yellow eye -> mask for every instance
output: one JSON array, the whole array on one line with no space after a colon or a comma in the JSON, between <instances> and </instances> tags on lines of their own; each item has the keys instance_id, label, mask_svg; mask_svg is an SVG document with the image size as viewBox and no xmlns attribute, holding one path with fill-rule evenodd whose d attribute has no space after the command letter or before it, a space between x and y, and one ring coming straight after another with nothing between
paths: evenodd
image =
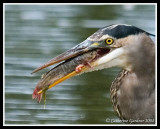
<instances>
[{"instance_id":1,"label":"yellow eye","mask_svg":"<svg viewBox=\"0 0 160 129\"><path fill-rule=\"evenodd\" d=\"M109 45L110 45L115 41L111 38L107 38L105 42Z\"/></svg>"}]
</instances>

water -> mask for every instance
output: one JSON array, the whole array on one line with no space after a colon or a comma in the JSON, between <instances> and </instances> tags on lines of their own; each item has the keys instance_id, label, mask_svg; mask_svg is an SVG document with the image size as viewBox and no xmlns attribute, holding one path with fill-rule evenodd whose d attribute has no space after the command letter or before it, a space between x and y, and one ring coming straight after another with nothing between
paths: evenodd
<instances>
[{"instance_id":1,"label":"water","mask_svg":"<svg viewBox=\"0 0 160 129\"><path fill-rule=\"evenodd\" d=\"M31 96L35 86L39 80L42 74L49 70L52 66L33 75L30 74L33 70L45 62L76 45L84 40L98 29L107 25L119 23L131 24L141 28L151 33L155 34L155 6L153 5L96 5L27 5L5 5L5 49L5 66L4 103L4 123L7 125L19 125L24 124L28 125L39 124L123 124L121 123L112 123L105 120L111 119L118 119L113 110L110 98L109 91L111 83L114 79L120 70L119 68L114 68L90 73L75 77L65 81L48 91L47 96L46 109L43 109L43 100L41 104L39 104L32 99Z\"/></svg>"}]
</instances>

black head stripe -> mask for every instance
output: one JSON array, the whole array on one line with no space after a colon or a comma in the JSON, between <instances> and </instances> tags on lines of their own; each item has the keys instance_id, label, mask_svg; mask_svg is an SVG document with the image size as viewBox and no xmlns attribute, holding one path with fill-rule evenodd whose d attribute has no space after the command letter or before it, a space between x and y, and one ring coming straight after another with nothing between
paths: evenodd
<instances>
[{"instance_id":1,"label":"black head stripe","mask_svg":"<svg viewBox=\"0 0 160 129\"><path fill-rule=\"evenodd\" d=\"M117 38L117 39L126 37L130 35L135 35L141 33L145 33L149 35L150 35L154 36L153 35L145 31L134 26L129 25L125 25L121 24L123 25L119 24L121 25L113 25L107 26L98 30L98 31L93 34L90 38L94 39L94 38L96 39L101 37L106 34L107 34L115 38Z\"/></svg>"}]
</instances>

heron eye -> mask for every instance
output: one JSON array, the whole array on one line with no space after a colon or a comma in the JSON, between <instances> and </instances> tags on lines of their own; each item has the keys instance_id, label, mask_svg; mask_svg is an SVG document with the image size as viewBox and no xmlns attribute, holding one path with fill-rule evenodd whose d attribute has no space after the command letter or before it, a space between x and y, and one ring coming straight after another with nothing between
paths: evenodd
<instances>
[{"instance_id":1,"label":"heron eye","mask_svg":"<svg viewBox=\"0 0 160 129\"><path fill-rule=\"evenodd\" d=\"M110 45L115 41L111 38L108 38L104 41L109 45Z\"/></svg>"}]
</instances>

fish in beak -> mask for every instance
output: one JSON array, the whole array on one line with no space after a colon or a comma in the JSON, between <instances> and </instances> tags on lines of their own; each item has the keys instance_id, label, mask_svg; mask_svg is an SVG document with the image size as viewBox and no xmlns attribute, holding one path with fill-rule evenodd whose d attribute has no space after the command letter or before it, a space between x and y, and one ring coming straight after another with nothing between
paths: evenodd
<instances>
[{"instance_id":1,"label":"fish in beak","mask_svg":"<svg viewBox=\"0 0 160 129\"><path fill-rule=\"evenodd\" d=\"M32 95L33 100L34 99L37 99L38 102L40 102L43 95L44 93L45 95L45 91L51 88L61 82L76 75L89 71L93 66L92 66L95 61L102 56L110 52L110 48L106 48L98 42L94 42L89 40L85 40L85 41L81 43L67 51L52 59L46 63L34 70L32 73L34 73L47 67L51 65L55 64L59 62L62 62L43 75L41 79L38 83Z\"/></svg>"}]
</instances>

